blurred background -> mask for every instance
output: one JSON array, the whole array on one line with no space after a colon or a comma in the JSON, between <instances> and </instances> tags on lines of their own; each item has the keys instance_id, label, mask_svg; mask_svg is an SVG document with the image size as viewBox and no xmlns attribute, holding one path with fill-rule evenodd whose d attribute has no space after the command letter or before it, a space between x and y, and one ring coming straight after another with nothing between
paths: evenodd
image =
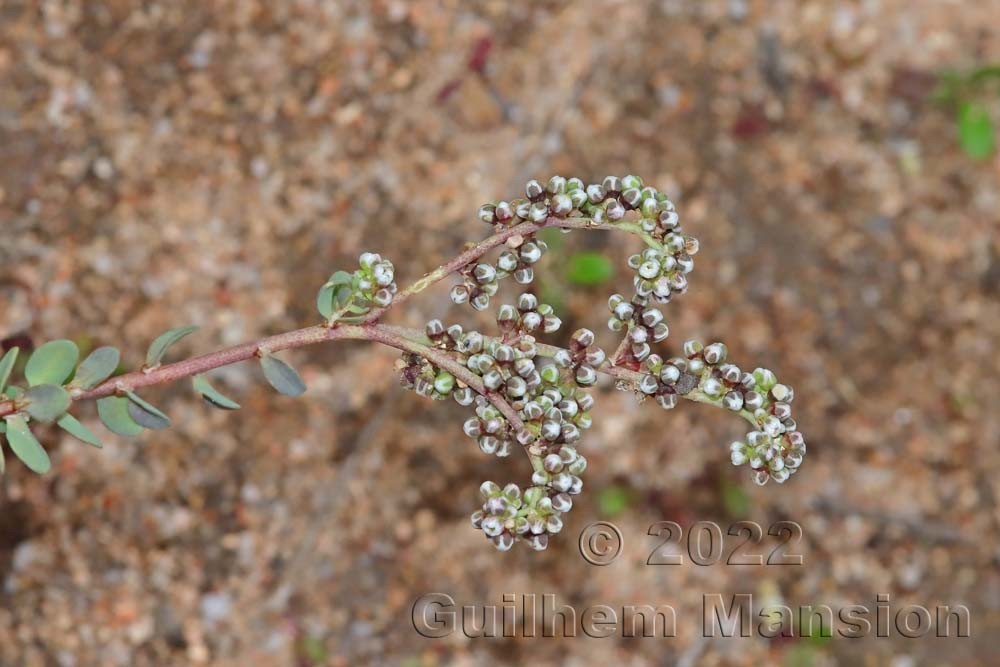
<instances>
[{"instance_id":1,"label":"blurred background","mask_svg":"<svg viewBox=\"0 0 1000 667\"><path fill-rule=\"evenodd\" d=\"M315 322L314 291L335 268L353 268L364 249L390 256L404 285L490 231L474 217L479 203L520 195L526 179L635 173L674 196L686 230L702 240L690 292L667 306L668 354L688 338L725 340L737 365L769 367L796 390L795 414L810 447L803 469L784 486L757 487L728 461L728 443L747 431L739 419L687 401L669 414L604 385L582 449L590 460L583 493L548 552L497 553L468 523L482 480L525 481L527 461L486 457L461 431L465 411L452 403L432 404L398 387L393 352L352 342L290 354L311 388L303 400L275 396L251 364L227 368L216 383L245 406L239 414L210 411L182 383L151 394L174 417L175 428L128 441L110 435L102 452L43 431L55 470L40 478L12 460L0 487L0 664L21 666L158 665L590 665L988 665L998 661L1000 440L1000 299L1000 171L992 125L1000 121L998 3L934 0L463 2L0 0L0 335L4 348L68 336L85 349L120 344L136 368L150 339L167 328L196 322L204 328L177 352L204 351ZM424 639L409 619L415 599L429 592L447 592L460 604L502 604L502 594L551 593L571 605L671 604L678 611L678 637L670 639ZM967 604L973 617L971 639L879 638L703 639L702 595L744 593L791 606L866 604L887 593L893 604ZM555 234L537 284L570 330L590 326L608 348L606 297L631 288L625 259L638 245L616 234ZM645 534L655 521L740 521L801 523L803 567L647 566L658 539ZM593 520L613 520L626 539L619 561L598 569L580 558L576 537ZM418 327L433 316L470 326L488 321L451 305L443 284L393 315L394 322Z\"/></svg>"}]
</instances>

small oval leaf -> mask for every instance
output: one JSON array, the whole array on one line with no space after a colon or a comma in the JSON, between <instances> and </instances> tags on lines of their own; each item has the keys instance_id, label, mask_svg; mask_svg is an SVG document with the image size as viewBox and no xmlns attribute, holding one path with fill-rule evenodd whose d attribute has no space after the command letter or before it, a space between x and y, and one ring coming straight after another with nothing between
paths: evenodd
<instances>
[{"instance_id":1,"label":"small oval leaf","mask_svg":"<svg viewBox=\"0 0 1000 667\"><path fill-rule=\"evenodd\" d=\"M329 319L350 300L352 293L352 287L353 275L345 271L336 271L321 288L317 295L317 309L323 317Z\"/></svg>"},{"instance_id":2,"label":"small oval leaf","mask_svg":"<svg viewBox=\"0 0 1000 667\"><path fill-rule=\"evenodd\" d=\"M209 403L218 408L228 410L239 410L241 406L215 389L203 375L195 375L193 378L193 388Z\"/></svg>"},{"instance_id":3,"label":"small oval leaf","mask_svg":"<svg viewBox=\"0 0 1000 667\"><path fill-rule=\"evenodd\" d=\"M157 408L140 397L132 391L126 391L126 395L129 401L128 409L129 414L136 423L146 428L157 430L165 429L170 427L171 421L168 416Z\"/></svg>"},{"instance_id":4,"label":"small oval leaf","mask_svg":"<svg viewBox=\"0 0 1000 667\"><path fill-rule=\"evenodd\" d=\"M102 448L102 443L96 435L69 413L67 413L58 419L57 424L64 430L78 439L97 448Z\"/></svg>"},{"instance_id":5,"label":"small oval leaf","mask_svg":"<svg viewBox=\"0 0 1000 667\"><path fill-rule=\"evenodd\" d=\"M32 433L24 419L20 417L15 416L6 418L8 428L7 435L11 450L28 468L37 473L42 474L47 473L51 467L51 462L46 452Z\"/></svg>"},{"instance_id":6,"label":"small oval leaf","mask_svg":"<svg viewBox=\"0 0 1000 667\"><path fill-rule=\"evenodd\" d=\"M45 384L62 385L75 368L79 355L79 350L74 342L63 339L47 342L33 352L26 365L24 375L30 386Z\"/></svg>"},{"instance_id":7,"label":"small oval leaf","mask_svg":"<svg viewBox=\"0 0 1000 667\"><path fill-rule=\"evenodd\" d=\"M133 437L142 433L143 429L130 415L128 410L129 402L127 398L116 396L109 396L97 400L98 415L104 425L112 432L127 437Z\"/></svg>"},{"instance_id":8,"label":"small oval leaf","mask_svg":"<svg viewBox=\"0 0 1000 667\"><path fill-rule=\"evenodd\" d=\"M71 385L83 389L90 389L103 382L111 376L118 367L120 360L120 353L116 348L109 346L103 346L92 351L79 366Z\"/></svg>"},{"instance_id":9,"label":"small oval leaf","mask_svg":"<svg viewBox=\"0 0 1000 667\"><path fill-rule=\"evenodd\" d=\"M19 353L19 347L12 347L0 360L0 391L3 391L14 367Z\"/></svg>"},{"instance_id":10,"label":"small oval leaf","mask_svg":"<svg viewBox=\"0 0 1000 667\"><path fill-rule=\"evenodd\" d=\"M337 287L328 283L321 287L317 295L316 303L318 312L325 318L330 318L334 311L334 298Z\"/></svg>"},{"instance_id":11,"label":"small oval leaf","mask_svg":"<svg viewBox=\"0 0 1000 667\"><path fill-rule=\"evenodd\" d=\"M147 352L145 364L146 368L154 368L159 366L164 355L168 349L179 341L197 330L198 326L187 326L170 330L157 337L151 344Z\"/></svg>"},{"instance_id":12,"label":"small oval leaf","mask_svg":"<svg viewBox=\"0 0 1000 667\"><path fill-rule=\"evenodd\" d=\"M297 372L285 362L268 354L266 354L259 359L265 376L273 388L280 393L289 396L298 396L305 392L306 386Z\"/></svg>"},{"instance_id":13,"label":"small oval leaf","mask_svg":"<svg viewBox=\"0 0 1000 667\"><path fill-rule=\"evenodd\" d=\"M30 388L25 394L24 399L30 401L25 409L33 419L44 422L53 422L69 409L71 402L69 392L59 385L43 384Z\"/></svg>"}]
</instances>

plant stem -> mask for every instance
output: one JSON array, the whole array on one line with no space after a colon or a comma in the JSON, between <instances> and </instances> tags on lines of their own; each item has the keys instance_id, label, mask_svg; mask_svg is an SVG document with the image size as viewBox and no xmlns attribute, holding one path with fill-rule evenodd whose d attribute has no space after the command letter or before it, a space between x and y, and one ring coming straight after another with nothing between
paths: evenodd
<instances>
[{"instance_id":1,"label":"plant stem","mask_svg":"<svg viewBox=\"0 0 1000 667\"><path fill-rule=\"evenodd\" d=\"M596 368L597 372L604 374L614 379L628 383L638 392L638 386L645 374L641 372L615 365L608 360ZM721 399L715 399L705 394L697 388L686 394L678 394L679 398L723 408ZM418 341L427 341L426 336L419 330L410 328L384 325L384 329L395 332L400 337ZM558 346L536 342L536 349L541 356L552 358L558 353L566 350ZM756 425L753 413L747 410L741 410L738 415L750 423Z\"/></svg>"},{"instance_id":2,"label":"plant stem","mask_svg":"<svg viewBox=\"0 0 1000 667\"><path fill-rule=\"evenodd\" d=\"M551 228L626 231L640 236L649 246L660 247L660 243L641 229L638 224L626 220L615 224L596 224L589 218L560 218L551 216L541 223L525 222L505 229L469 247L456 257L428 273L408 287L395 295L392 302L387 306L375 308L363 319L364 323L377 322L383 314L390 309L398 306L449 275L462 269L476 261L491 250L518 236L524 237L545 228Z\"/></svg>"},{"instance_id":3,"label":"plant stem","mask_svg":"<svg viewBox=\"0 0 1000 667\"><path fill-rule=\"evenodd\" d=\"M98 399L128 390L133 391L140 388L168 383L254 358L260 349L276 352L324 342L342 340L367 340L418 354L451 373L460 381L497 404L500 398L485 388L481 379L444 352L404 337L384 325L342 325L331 329L324 326L315 326L284 333L166 365L147 372L141 370L113 377L92 389L74 392L72 398L76 401ZM496 405L518 428L522 425L516 414L504 400L504 406ZM7 400L0 403L0 418L16 411L15 401Z\"/></svg>"},{"instance_id":4,"label":"plant stem","mask_svg":"<svg viewBox=\"0 0 1000 667\"><path fill-rule=\"evenodd\" d=\"M506 228L471 246L454 258L430 272L396 295L389 305L372 309L359 324L331 324L314 326L283 333L162 366L150 371L140 370L113 377L90 390L76 390L71 394L74 401L91 400L154 385L169 383L254 358L263 349L274 352L335 340L367 340L417 354L450 373L458 380L489 400L507 418L515 432L525 427L517 412L503 396L486 388L482 380L446 352L429 346L422 333L377 323L383 315L451 274L462 270L493 249L518 237L523 238L545 228L612 230L626 231L641 237L648 246L660 247L660 243L633 221L623 220L617 223L596 224L589 218L566 218L550 217L540 223L526 222ZM641 379L641 374L606 363L598 371L634 383ZM0 418L17 412L24 407L15 400L0 400ZM533 467L538 471L541 461L540 456L526 448ZM549 357L560 348L540 344L539 349Z\"/></svg>"}]
</instances>

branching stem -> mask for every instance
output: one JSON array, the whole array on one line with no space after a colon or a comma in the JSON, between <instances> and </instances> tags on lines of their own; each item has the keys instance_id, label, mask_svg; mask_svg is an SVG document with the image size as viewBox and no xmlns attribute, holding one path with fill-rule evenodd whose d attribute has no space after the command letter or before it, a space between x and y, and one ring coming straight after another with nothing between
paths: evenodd
<instances>
[{"instance_id":1,"label":"branching stem","mask_svg":"<svg viewBox=\"0 0 1000 667\"><path fill-rule=\"evenodd\" d=\"M611 230L627 231L642 238L647 245L660 248L660 243L632 221L624 220L614 224L595 224L590 218L566 218L550 217L541 223L526 222L504 229L477 243L399 292L389 305L372 309L359 324L330 324L313 326L279 334L162 366L154 369L139 370L112 378L89 390L72 393L73 401L91 400L155 385L166 384L207 372L217 368L253 359L261 349L275 352L338 340L367 340L419 355L455 376L457 380L487 398L509 421L515 431L524 427L517 412L503 396L486 388L482 380L445 351L429 346L423 332L380 324L380 317L434 284L474 263L487 253L513 239L526 237L544 228ZM635 384L642 378L641 374L606 362L597 370L619 380ZM0 418L15 413L24 406L10 399L0 401ZM684 398L719 405L717 401L693 391ZM553 356L560 348L539 344L539 351L546 356ZM533 466L537 469L539 457L529 451ZM742 415L752 421L752 415Z\"/></svg>"}]
</instances>

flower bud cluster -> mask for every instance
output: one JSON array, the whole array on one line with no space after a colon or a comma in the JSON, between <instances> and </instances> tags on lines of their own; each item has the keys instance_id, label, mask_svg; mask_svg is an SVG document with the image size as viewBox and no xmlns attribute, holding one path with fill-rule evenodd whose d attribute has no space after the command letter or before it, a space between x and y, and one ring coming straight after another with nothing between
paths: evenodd
<instances>
[{"instance_id":1,"label":"flower bud cluster","mask_svg":"<svg viewBox=\"0 0 1000 667\"><path fill-rule=\"evenodd\" d=\"M795 397L792 388L777 382L773 372L767 369L758 368L750 375L755 382L745 401L746 409L753 409L753 416L759 430L748 433L744 443L732 443L731 448L731 460L735 466L747 462L751 466L755 483L762 485L772 478L779 483L786 481L800 466L806 452L806 443L791 414L790 404ZM758 404L758 398L760 407L751 407Z\"/></svg>"},{"instance_id":2,"label":"flower bud cluster","mask_svg":"<svg viewBox=\"0 0 1000 667\"><path fill-rule=\"evenodd\" d=\"M572 370L574 381L580 386L586 387L594 385L597 380L597 368L605 361L606 355L602 349L594 345L595 339L594 333L588 329L583 328L576 331L571 337L569 349L559 351L553 358L556 364L563 368Z\"/></svg>"},{"instance_id":3,"label":"flower bud cluster","mask_svg":"<svg viewBox=\"0 0 1000 667\"><path fill-rule=\"evenodd\" d=\"M355 284L358 295L380 307L384 307L389 305L397 291L395 280L394 266L391 261L383 259L380 254L369 252L363 252L359 259L360 269L355 272Z\"/></svg>"},{"instance_id":4,"label":"flower bud cluster","mask_svg":"<svg viewBox=\"0 0 1000 667\"><path fill-rule=\"evenodd\" d=\"M534 279L533 265L539 261L547 249L547 243L533 238L519 239L516 247L509 246L513 240L508 242L509 248L501 253L495 265L485 261L480 262L462 270L463 281L451 289L450 296L453 302L457 304L470 303L474 309L481 311L489 306L491 297L498 291L500 280L512 275L518 284L530 284Z\"/></svg>"},{"instance_id":5,"label":"flower bud cluster","mask_svg":"<svg viewBox=\"0 0 1000 667\"><path fill-rule=\"evenodd\" d=\"M786 481L801 465L806 449L805 442L792 415L790 404L795 399L792 388L778 382L774 372L764 368L756 368L752 373L743 371L737 365L727 362L728 350L723 343L715 343L705 346L691 339L684 344L686 372L700 377L698 388L703 395L734 412L746 411L751 413L758 430L747 434L746 440L731 444L731 460L734 465L750 464L755 483L762 485L772 478L779 483Z\"/></svg>"},{"instance_id":6,"label":"flower bud cluster","mask_svg":"<svg viewBox=\"0 0 1000 667\"><path fill-rule=\"evenodd\" d=\"M537 297L529 293L519 295L516 307L506 304L500 307L497 316L497 324L504 337L515 336L519 334L533 334L540 329L545 333L555 333L561 326L561 319L554 314L554 310L550 305L539 303Z\"/></svg>"},{"instance_id":7,"label":"flower bud cluster","mask_svg":"<svg viewBox=\"0 0 1000 667\"><path fill-rule=\"evenodd\" d=\"M412 389L418 394L437 400L444 400L450 396L461 406L471 406L476 396L473 389L461 382L449 372L440 368L420 355L408 352L403 354L397 368L401 374L401 382L404 387ZM464 358L463 354L471 348L482 345L482 335L475 331L465 332L461 326L456 324L446 328L440 320L435 319L428 322L425 327L425 332L433 347L443 350L455 352L456 360L461 362Z\"/></svg>"},{"instance_id":8,"label":"flower bud cluster","mask_svg":"<svg viewBox=\"0 0 1000 667\"><path fill-rule=\"evenodd\" d=\"M648 304L648 299L636 295L630 302L625 300L623 296L615 294L609 298L608 307L612 314L608 322L609 329L617 332L625 330L630 343L627 349L628 354L634 362L642 362L651 355L650 343L663 342L669 335L669 329L660 310ZM615 359L615 363L623 363L629 360Z\"/></svg>"},{"instance_id":9,"label":"flower bud cluster","mask_svg":"<svg viewBox=\"0 0 1000 667\"><path fill-rule=\"evenodd\" d=\"M500 226L511 226L525 222L542 223L551 216L561 218L569 216L574 210L581 211L590 202L583 181L577 178L566 179L560 176L552 176L544 186L538 181L533 179L526 183L524 198L485 204L479 208L478 217L485 223Z\"/></svg>"},{"instance_id":10,"label":"flower bud cluster","mask_svg":"<svg viewBox=\"0 0 1000 667\"><path fill-rule=\"evenodd\" d=\"M516 432L498 409L484 396L475 397L475 416L465 422L463 429L486 453L507 456L516 444L529 448L535 462L532 484L519 505L515 486L509 485L501 492L496 485L484 485L486 502L482 512L473 516L473 524L483 529L499 549L507 550L517 538L525 538L533 549L545 549L549 536L561 528L560 514L572 508L571 496L580 493L583 483L580 477L587 465L586 458L577 452L576 445L592 423L590 411L594 403L593 397L578 387L576 377L587 360L600 364L600 350L586 349L593 344L593 333L580 331L573 335L570 362L563 371L553 363L539 363L535 341L527 331L545 327L546 311L533 295L519 297L517 309L506 305L499 310L498 321L505 334L522 331L516 341L508 343L500 339L478 337L469 345L469 334L452 336L453 328L434 327L434 334L440 342L449 337L457 340L455 348L468 354L466 366L482 378L486 388L503 396L517 413L522 425ZM525 323L531 314L535 314L539 321ZM574 356L580 361L574 367Z\"/></svg>"},{"instance_id":11,"label":"flower bud cluster","mask_svg":"<svg viewBox=\"0 0 1000 667\"><path fill-rule=\"evenodd\" d=\"M397 367L400 372L401 384L419 395L431 398L435 400L444 400L451 396L459 403L465 405L471 404L474 394L471 389L460 384L450 372L440 369L421 356L413 353L404 353ZM469 402L462 402L467 398Z\"/></svg>"},{"instance_id":12,"label":"flower bud cluster","mask_svg":"<svg viewBox=\"0 0 1000 667\"><path fill-rule=\"evenodd\" d=\"M516 408L543 389L545 382L535 363L537 350L534 338L529 335L522 336L515 342L508 344L493 338L486 338L475 332L470 332L460 338L456 348L466 356L464 363L474 373L480 376L486 389L502 396ZM530 444L535 438L529 433L514 434L508 420L482 395L475 398L477 415L465 422L464 429L468 436L477 439L480 447L485 453L505 456L509 454L516 439L523 445Z\"/></svg>"},{"instance_id":13,"label":"flower bud cluster","mask_svg":"<svg viewBox=\"0 0 1000 667\"><path fill-rule=\"evenodd\" d=\"M486 481L479 488L484 501L482 509L473 513L471 520L474 527L482 531L500 551L509 551L517 539L523 539L532 548L539 551L548 548L549 535L559 533L563 526L560 510L556 509L556 502L543 487L533 486L523 491L515 484L509 484L502 488L494 482Z\"/></svg>"},{"instance_id":14,"label":"flower bud cluster","mask_svg":"<svg viewBox=\"0 0 1000 667\"><path fill-rule=\"evenodd\" d=\"M581 439L582 431L592 426L591 410L594 403L592 395L579 389L571 382L562 382L558 368L550 364L541 368L542 385L533 391L531 396L522 403L516 404L527 433L522 433L520 439L526 444L534 443L543 454L557 453L563 445L573 445ZM543 484L548 480L543 480L536 483Z\"/></svg>"},{"instance_id":15,"label":"flower bud cluster","mask_svg":"<svg viewBox=\"0 0 1000 667\"><path fill-rule=\"evenodd\" d=\"M648 248L641 253L629 257L628 264L635 272L633 283L636 295L642 298L650 298L659 303L668 303L673 295L686 293L688 286L687 274L693 270L694 264L691 254L697 251L697 242L691 237L683 237L678 234L670 233L664 238L664 249Z\"/></svg>"},{"instance_id":16,"label":"flower bud cluster","mask_svg":"<svg viewBox=\"0 0 1000 667\"><path fill-rule=\"evenodd\" d=\"M641 178L633 175L622 177L606 176L600 184L593 184L586 187L588 201L579 209L583 214L589 216L595 223L616 222L622 219L628 211L636 211L640 214L642 230L661 241L667 234L680 231L679 219L674 206L666 194L644 184Z\"/></svg>"}]
</instances>

